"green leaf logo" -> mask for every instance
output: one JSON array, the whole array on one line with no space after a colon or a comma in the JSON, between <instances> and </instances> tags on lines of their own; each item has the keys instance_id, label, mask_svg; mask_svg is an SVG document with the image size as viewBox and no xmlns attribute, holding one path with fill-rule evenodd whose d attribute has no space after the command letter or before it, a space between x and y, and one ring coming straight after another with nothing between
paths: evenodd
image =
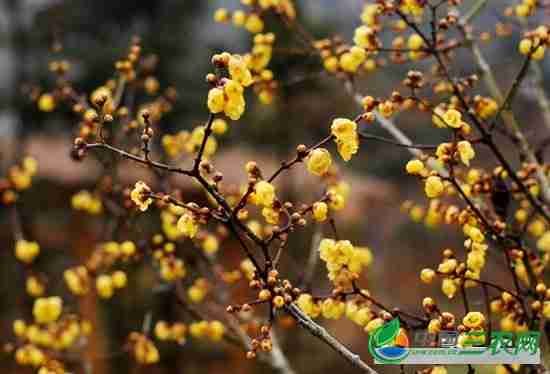
<instances>
[{"instance_id":1,"label":"green leaf logo","mask_svg":"<svg viewBox=\"0 0 550 374\"><path fill-rule=\"evenodd\" d=\"M374 335L374 341L376 347L381 347L392 342L396 338L399 333L400 326L398 318L395 318L379 328Z\"/></svg>"}]
</instances>

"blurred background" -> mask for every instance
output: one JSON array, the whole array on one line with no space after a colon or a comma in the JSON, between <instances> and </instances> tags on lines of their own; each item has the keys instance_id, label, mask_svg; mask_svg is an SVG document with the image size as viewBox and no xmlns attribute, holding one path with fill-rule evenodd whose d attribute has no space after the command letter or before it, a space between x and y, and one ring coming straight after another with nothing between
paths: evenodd
<instances>
[{"instance_id":1,"label":"blurred background","mask_svg":"<svg viewBox=\"0 0 550 374\"><path fill-rule=\"evenodd\" d=\"M68 156L77 122L69 113L42 114L23 92L26 85L54 86L48 67L53 42L62 41L62 56L72 63L71 79L79 90L89 92L114 74L113 62L125 54L133 34L141 36L144 52L159 55L157 77L163 86L174 85L180 96L172 112L159 124L165 132L190 129L205 119L207 87L203 79L211 69L210 56L217 52L245 53L252 42L248 31L214 23L211 15L220 5L232 10L241 6L237 0L88 1L84 0L1 0L0 5L0 168L2 176L20 151L39 160L39 172L34 184L20 199L19 208L24 235L42 244L42 255L36 266L49 277L48 287L52 294L67 294L59 275L65 268L84 259L95 242L102 219L70 211L70 197L80 189L93 188L101 172L95 160L75 164ZM356 157L343 167L341 160L334 157L352 188L352 196L345 209L338 214L336 224L341 236L372 250L375 260L360 283L385 304L420 314L422 297L434 296L443 309L463 313L461 303L448 301L438 288L418 282L419 269L437 264L443 248L461 249L463 237L445 226L434 228L413 221L399 209L403 201L411 199L424 206L427 202L417 181L405 175L404 164L411 156L406 150L376 143L365 143ZM359 111L339 81L322 73L317 60L304 54L288 52L296 45L294 36L271 19L266 28L278 32L276 46L281 49L271 64L282 89L272 106L264 106L251 96L247 101L247 112L220 140L220 150L213 161L230 182L245 178L243 167L248 160L256 160L267 175L276 169L280 161L290 158L297 143L311 144L325 136L334 117L355 117ZM128 289L106 302L91 297L71 305L97 323L87 354L93 357L93 374L123 373L136 370L128 356L119 353L130 331L140 330L145 312L154 310L154 319L170 313L170 301L151 295L151 270L135 269ZM191 340L182 347L161 346L161 364L135 372L162 373L217 373L229 369L239 373L271 372L262 363L244 361L242 352L222 343L216 346ZM0 344L11 339L11 323L15 318L30 317L32 301L24 292L25 269L13 258L13 233L8 210L0 207L0 330ZM318 38L337 34L350 41L362 6L362 0L296 0L300 22ZM304 331L280 329L279 337L284 351L297 373L351 372L355 371L335 353ZM519 28L514 24L515 37L494 39L484 47L504 88L508 87L519 66L519 55L515 53ZM381 68L357 82L360 92L376 96L390 95L410 68L408 64ZM300 165L279 180L278 187L285 197L299 201L310 201L321 193L318 179L310 177ZM394 118L399 127L419 143L433 144L444 139L445 134L434 131L426 115L408 114ZM331 332L369 361L366 334L347 320L325 324ZM287 277L306 262L313 233L311 228L296 234L290 242L286 262ZM508 1L493 1L476 23L478 30L492 32ZM534 104L526 87L515 104L527 126L534 127L540 118L529 107ZM492 253L484 276L508 285L502 255ZM466 50L459 54L456 69L465 75L476 72ZM323 263L319 265L314 288L321 294L329 289ZM9 356L1 355L0 370L6 373L24 373ZM131 186L143 171L124 164L123 182ZM477 289L470 294L472 309L483 308ZM238 248L222 248L220 254L238 259ZM365 131L386 136L375 123ZM526 130L532 140L545 135ZM479 164L493 161L480 153ZM426 69L429 65L422 61L416 68ZM510 159L517 163L516 154L509 152ZM393 371L397 368L385 368L380 371ZM464 1L464 10L472 2ZM136 224L147 224L146 218Z\"/></svg>"}]
</instances>

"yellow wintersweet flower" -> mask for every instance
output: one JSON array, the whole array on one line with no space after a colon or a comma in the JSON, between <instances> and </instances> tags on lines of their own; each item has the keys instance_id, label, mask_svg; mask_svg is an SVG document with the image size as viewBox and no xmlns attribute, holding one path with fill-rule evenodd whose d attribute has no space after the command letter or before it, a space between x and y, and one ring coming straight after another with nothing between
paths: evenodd
<instances>
[{"instance_id":1,"label":"yellow wintersweet flower","mask_svg":"<svg viewBox=\"0 0 550 374\"><path fill-rule=\"evenodd\" d=\"M56 103L53 95L48 93L46 93L41 95L38 101L38 106L41 111L46 112L51 112L55 109L56 105Z\"/></svg>"},{"instance_id":2,"label":"yellow wintersweet flower","mask_svg":"<svg viewBox=\"0 0 550 374\"><path fill-rule=\"evenodd\" d=\"M308 156L307 161L307 167L308 171L317 176L322 176L326 174L329 170L332 163L331 156L327 149L321 148L317 148L311 152Z\"/></svg>"},{"instance_id":3,"label":"yellow wintersweet flower","mask_svg":"<svg viewBox=\"0 0 550 374\"><path fill-rule=\"evenodd\" d=\"M442 273L447 274L454 272L457 267L458 263L459 262L455 259L451 258L452 259L447 259L442 262L439 266L438 271Z\"/></svg>"},{"instance_id":4,"label":"yellow wintersweet flower","mask_svg":"<svg viewBox=\"0 0 550 374\"><path fill-rule=\"evenodd\" d=\"M138 206L141 211L146 211L150 204L154 201L149 196L151 192L150 188L142 181L137 181L134 188L131 192L130 196L132 201Z\"/></svg>"},{"instance_id":5,"label":"yellow wintersweet flower","mask_svg":"<svg viewBox=\"0 0 550 374\"><path fill-rule=\"evenodd\" d=\"M375 34L373 29L367 26L361 26L355 29L353 41L357 46L368 49L373 49L377 46L374 42Z\"/></svg>"},{"instance_id":6,"label":"yellow wintersweet flower","mask_svg":"<svg viewBox=\"0 0 550 374\"><path fill-rule=\"evenodd\" d=\"M112 277L106 274L101 274L103 275L99 275L96 279L96 288L99 296L102 298L108 299L112 297L114 293L114 286Z\"/></svg>"},{"instance_id":7,"label":"yellow wintersweet flower","mask_svg":"<svg viewBox=\"0 0 550 374\"><path fill-rule=\"evenodd\" d=\"M321 312L323 317L327 319L337 319L341 318L345 311L346 304L344 302L336 300L331 298L326 298L321 305Z\"/></svg>"},{"instance_id":8,"label":"yellow wintersweet flower","mask_svg":"<svg viewBox=\"0 0 550 374\"><path fill-rule=\"evenodd\" d=\"M312 208L313 214L314 219L318 222L323 222L327 219L328 207L326 203L322 202L317 202L315 203L314 203Z\"/></svg>"},{"instance_id":9,"label":"yellow wintersweet flower","mask_svg":"<svg viewBox=\"0 0 550 374\"><path fill-rule=\"evenodd\" d=\"M177 223L177 227L179 231L189 238L194 238L198 231L198 226L192 213L186 212L178 219Z\"/></svg>"},{"instance_id":10,"label":"yellow wintersweet flower","mask_svg":"<svg viewBox=\"0 0 550 374\"><path fill-rule=\"evenodd\" d=\"M318 317L321 311L319 306L313 301L313 297L309 294L303 293L298 298L296 302L296 303L301 310L307 315L312 318L314 318Z\"/></svg>"},{"instance_id":11,"label":"yellow wintersweet flower","mask_svg":"<svg viewBox=\"0 0 550 374\"><path fill-rule=\"evenodd\" d=\"M440 196L443 192L444 190L444 185L440 177L436 176L431 176L426 179L425 184L425 192L428 198L436 198Z\"/></svg>"},{"instance_id":12,"label":"yellow wintersweet flower","mask_svg":"<svg viewBox=\"0 0 550 374\"><path fill-rule=\"evenodd\" d=\"M537 242L537 248L542 251L545 252L550 252L550 231L547 231L541 236Z\"/></svg>"},{"instance_id":13,"label":"yellow wintersweet flower","mask_svg":"<svg viewBox=\"0 0 550 374\"><path fill-rule=\"evenodd\" d=\"M454 128L458 128L462 127L462 116L460 112L458 110L454 109L449 109L442 115L442 119L447 126Z\"/></svg>"},{"instance_id":14,"label":"yellow wintersweet flower","mask_svg":"<svg viewBox=\"0 0 550 374\"><path fill-rule=\"evenodd\" d=\"M62 312L63 304L63 300L59 297L49 297L47 298L39 298L35 300L33 307L33 315L37 323L43 324L57 321L60 316Z\"/></svg>"},{"instance_id":15,"label":"yellow wintersweet flower","mask_svg":"<svg viewBox=\"0 0 550 374\"><path fill-rule=\"evenodd\" d=\"M38 169L38 163L36 159L32 157L28 156L23 159L22 164L23 170L28 174L32 176L34 176L36 173Z\"/></svg>"},{"instance_id":16,"label":"yellow wintersweet flower","mask_svg":"<svg viewBox=\"0 0 550 374\"><path fill-rule=\"evenodd\" d=\"M205 253L211 254L216 253L219 249L219 242L215 235L208 235L202 244L202 247Z\"/></svg>"},{"instance_id":17,"label":"yellow wintersweet flower","mask_svg":"<svg viewBox=\"0 0 550 374\"><path fill-rule=\"evenodd\" d=\"M272 224L274 225L279 223L280 214L279 210L274 210L276 209L271 208L271 206L267 206L262 209L262 215L265 219L267 223Z\"/></svg>"},{"instance_id":18,"label":"yellow wintersweet flower","mask_svg":"<svg viewBox=\"0 0 550 374\"><path fill-rule=\"evenodd\" d=\"M384 325L385 321L381 318L376 318L372 320L366 325L365 330L367 333L371 333L378 329L379 328Z\"/></svg>"},{"instance_id":19,"label":"yellow wintersweet flower","mask_svg":"<svg viewBox=\"0 0 550 374\"><path fill-rule=\"evenodd\" d=\"M160 265L160 274L163 280L170 282L181 278L185 277L186 273L185 263L179 258L167 258L161 260Z\"/></svg>"},{"instance_id":20,"label":"yellow wintersweet flower","mask_svg":"<svg viewBox=\"0 0 550 374\"><path fill-rule=\"evenodd\" d=\"M358 135L356 131L358 125L353 121L346 119L340 118L336 118L333 122L331 126L331 133L336 139L338 151L343 159L348 162L354 154L357 153L359 146L359 140Z\"/></svg>"},{"instance_id":21,"label":"yellow wintersweet flower","mask_svg":"<svg viewBox=\"0 0 550 374\"><path fill-rule=\"evenodd\" d=\"M545 301L543 304L543 309L542 311L543 315L546 319L550 319L550 301Z\"/></svg>"},{"instance_id":22,"label":"yellow wintersweet flower","mask_svg":"<svg viewBox=\"0 0 550 374\"><path fill-rule=\"evenodd\" d=\"M213 120L212 127L211 127L214 134L219 135L220 135L224 134L227 130L228 126L227 121L221 118L217 118Z\"/></svg>"},{"instance_id":23,"label":"yellow wintersweet flower","mask_svg":"<svg viewBox=\"0 0 550 374\"><path fill-rule=\"evenodd\" d=\"M469 312L463 319L462 323L467 327L471 329L473 329L478 328L483 326L485 322L485 318L483 314L479 312Z\"/></svg>"},{"instance_id":24,"label":"yellow wintersweet flower","mask_svg":"<svg viewBox=\"0 0 550 374\"><path fill-rule=\"evenodd\" d=\"M45 287L43 283L36 277L35 276L31 276L27 278L26 283L26 290L28 294L34 297L42 296L45 291Z\"/></svg>"},{"instance_id":25,"label":"yellow wintersweet flower","mask_svg":"<svg viewBox=\"0 0 550 374\"><path fill-rule=\"evenodd\" d=\"M275 192L275 187L270 183L266 181L259 181L254 188L254 192L257 203L266 207L271 207L276 197Z\"/></svg>"},{"instance_id":26,"label":"yellow wintersweet flower","mask_svg":"<svg viewBox=\"0 0 550 374\"><path fill-rule=\"evenodd\" d=\"M470 142L468 141L462 141L458 142L457 147L461 160L466 166L469 166L470 160L472 160L475 156L475 152Z\"/></svg>"},{"instance_id":27,"label":"yellow wintersweet flower","mask_svg":"<svg viewBox=\"0 0 550 374\"><path fill-rule=\"evenodd\" d=\"M37 242L30 242L22 239L16 241L15 250L15 255L17 259L23 262L28 264L32 262L40 252L40 248Z\"/></svg>"},{"instance_id":28,"label":"yellow wintersweet flower","mask_svg":"<svg viewBox=\"0 0 550 374\"><path fill-rule=\"evenodd\" d=\"M420 160L414 159L415 160L410 160L406 165L406 169L407 173L415 175L420 175L425 169L424 163Z\"/></svg>"},{"instance_id":29,"label":"yellow wintersweet flower","mask_svg":"<svg viewBox=\"0 0 550 374\"><path fill-rule=\"evenodd\" d=\"M63 274L65 282L70 291L76 295L83 295L87 293L89 289L89 279L88 270L83 266L78 266L78 267L65 270Z\"/></svg>"},{"instance_id":30,"label":"yellow wintersweet flower","mask_svg":"<svg viewBox=\"0 0 550 374\"><path fill-rule=\"evenodd\" d=\"M222 338L225 333L225 327L220 321L214 320L215 321L210 321L206 333L209 338L213 341L216 342L221 341Z\"/></svg>"},{"instance_id":31,"label":"yellow wintersweet flower","mask_svg":"<svg viewBox=\"0 0 550 374\"><path fill-rule=\"evenodd\" d=\"M408 48L415 51L419 50L423 47L424 43L424 41L420 35L415 33L411 35L408 39L407 44Z\"/></svg>"},{"instance_id":32,"label":"yellow wintersweet flower","mask_svg":"<svg viewBox=\"0 0 550 374\"><path fill-rule=\"evenodd\" d=\"M137 361L142 364L147 365L153 364L159 361L159 352L157 348L152 341L143 335L139 335L135 342L134 349L134 354Z\"/></svg>"},{"instance_id":33,"label":"yellow wintersweet flower","mask_svg":"<svg viewBox=\"0 0 550 374\"><path fill-rule=\"evenodd\" d=\"M114 272L111 276L114 288L124 288L127 284L127 276L125 272L119 270Z\"/></svg>"},{"instance_id":34,"label":"yellow wintersweet flower","mask_svg":"<svg viewBox=\"0 0 550 374\"><path fill-rule=\"evenodd\" d=\"M246 107L246 103L244 98L242 94L238 96L233 96L228 99L225 105L224 110L225 115L231 119L236 121L242 116L244 112Z\"/></svg>"},{"instance_id":35,"label":"yellow wintersweet flower","mask_svg":"<svg viewBox=\"0 0 550 374\"><path fill-rule=\"evenodd\" d=\"M225 106L225 99L224 90L216 87L211 89L208 94L207 103L208 108L210 112L215 114L223 111Z\"/></svg>"},{"instance_id":36,"label":"yellow wintersweet flower","mask_svg":"<svg viewBox=\"0 0 550 374\"><path fill-rule=\"evenodd\" d=\"M13 184L16 190L26 190L31 186L32 182L32 174L23 169L19 167L12 167L9 172L9 178Z\"/></svg>"},{"instance_id":37,"label":"yellow wintersweet flower","mask_svg":"<svg viewBox=\"0 0 550 374\"><path fill-rule=\"evenodd\" d=\"M229 20L229 13L227 9L223 8L218 8L214 13L214 21L219 23L226 22Z\"/></svg>"},{"instance_id":38,"label":"yellow wintersweet flower","mask_svg":"<svg viewBox=\"0 0 550 374\"><path fill-rule=\"evenodd\" d=\"M357 124L353 121L346 119L342 118L338 118L332 121L331 130L332 135L339 139L347 139L355 137L356 135Z\"/></svg>"},{"instance_id":39,"label":"yellow wintersweet flower","mask_svg":"<svg viewBox=\"0 0 550 374\"><path fill-rule=\"evenodd\" d=\"M253 13L251 13L247 18L245 22L244 27L250 32L254 34L262 32L264 28L264 22L261 17L257 14Z\"/></svg>"},{"instance_id":40,"label":"yellow wintersweet flower","mask_svg":"<svg viewBox=\"0 0 550 374\"><path fill-rule=\"evenodd\" d=\"M412 15L413 16L418 17L422 15L424 10L424 6L419 3L418 0L403 0L400 5L400 9L403 13Z\"/></svg>"},{"instance_id":41,"label":"yellow wintersweet flower","mask_svg":"<svg viewBox=\"0 0 550 374\"><path fill-rule=\"evenodd\" d=\"M378 4L372 4L368 3L370 4L365 4L365 5L361 14L361 21L365 24L369 26L373 26L377 23L376 18L380 13L381 9L380 5Z\"/></svg>"},{"instance_id":42,"label":"yellow wintersweet flower","mask_svg":"<svg viewBox=\"0 0 550 374\"><path fill-rule=\"evenodd\" d=\"M245 87L249 86L253 83L253 79L252 74L248 68L245 60L241 56L237 55L232 55L229 60L228 65L228 70L232 80L236 81L236 82Z\"/></svg>"},{"instance_id":43,"label":"yellow wintersweet flower","mask_svg":"<svg viewBox=\"0 0 550 374\"><path fill-rule=\"evenodd\" d=\"M443 293L449 298L453 298L457 291L457 286L454 280L449 278L445 278L442 282L441 288Z\"/></svg>"},{"instance_id":44,"label":"yellow wintersweet flower","mask_svg":"<svg viewBox=\"0 0 550 374\"><path fill-rule=\"evenodd\" d=\"M429 284L432 282L436 275L435 271L431 269L427 268L426 268L422 270L420 274L420 278L423 283Z\"/></svg>"}]
</instances>

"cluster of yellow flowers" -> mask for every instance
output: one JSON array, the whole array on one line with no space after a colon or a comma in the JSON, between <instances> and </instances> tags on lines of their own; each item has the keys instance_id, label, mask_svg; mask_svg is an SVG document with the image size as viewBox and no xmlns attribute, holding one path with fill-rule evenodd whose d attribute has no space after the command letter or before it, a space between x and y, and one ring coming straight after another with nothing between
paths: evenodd
<instances>
[{"instance_id":1,"label":"cluster of yellow flowers","mask_svg":"<svg viewBox=\"0 0 550 374\"><path fill-rule=\"evenodd\" d=\"M522 0L521 3L515 6L515 12L516 16L521 17L527 17L533 14L537 5L538 1L539 0Z\"/></svg>"},{"instance_id":2,"label":"cluster of yellow flowers","mask_svg":"<svg viewBox=\"0 0 550 374\"><path fill-rule=\"evenodd\" d=\"M85 266L77 266L73 268L66 269L63 274L65 282L67 286L72 293L76 295L84 295L89 291L90 287L90 276L88 271Z\"/></svg>"},{"instance_id":3,"label":"cluster of yellow flowers","mask_svg":"<svg viewBox=\"0 0 550 374\"><path fill-rule=\"evenodd\" d=\"M189 154L195 154L199 150L204 138L205 134L204 126L201 125L194 128L192 132L183 130L173 135L169 134L163 135L161 142L162 141L163 150L170 159L175 159L182 155L183 151ZM228 122L222 118L217 118L213 120L211 128L214 135L222 135L228 130ZM217 149L217 143L216 138L210 136L205 143L204 154L205 159L207 159L215 153Z\"/></svg>"},{"instance_id":4,"label":"cluster of yellow flowers","mask_svg":"<svg viewBox=\"0 0 550 374\"><path fill-rule=\"evenodd\" d=\"M59 297L50 297L46 298L39 298L35 300L33 307L33 315L37 323L44 324L57 321L61 315L63 307L63 300Z\"/></svg>"},{"instance_id":5,"label":"cluster of yellow flowers","mask_svg":"<svg viewBox=\"0 0 550 374\"><path fill-rule=\"evenodd\" d=\"M479 95L474 97L474 108L478 116L482 119L487 119L493 116L497 113L499 107L497 102L493 98L487 97L483 97Z\"/></svg>"},{"instance_id":6,"label":"cluster of yellow flowers","mask_svg":"<svg viewBox=\"0 0 550 374\"><path fill-rule=\"evenodd\" d=\"M36 257L40 254L40 245L36 242L32 242L22 239L16 241L15 246L15 255L17 259L24 263L29 264L33 262Z\"/></svg>"},{"instance_id":7,"label":"cluster of yellow flowers","mask_svg":"<svg viewBox=\"0 0 550 374\"><path fill-rule=\"evenodd\" d=\"M187 273L184 262L183 260L172 255L164 255L159 258L160 271L160 275L163 280L169 282L173 282L184 277Z\"/></svg>"},{"instance_id":8,"label":"cluster of yellow flowers","mask_svg":"<svg viewBox=\"0 0 550 374\"><path fill-rule=\"evenodd\" d=\"M74 318L56 323L51 323L46 327L33 324L28 325L22 320L15 320L13 324L13 333L20 339L22 343L15 351L15 361L22 366L31 366L36 368L41 367L37 372L47 374L54 373L56 374L65 372L61 363L53 359L50 355L51 350L59 351L67 349L74 345L81 337L88 335L91 331L91 325L86 321L81 322Z\"/></svg>"},{"instance_id":9,"label":"cluster of yellow flowers","mask_svg":"<svg viewBox=\"0 0 550 374\"><path fill-rule=\"evenodd\" d=\"M26 157L21 161L20 165L15 165L9 168L7 176L0 179L0 196L1 198L0 203L7 205L14 203L18 197L18 192L24 191L31 187L32 183L32 178L36 175L38 168L37 161L32 157Z\"/></svg>"},{"instance_id":10,"label":"cluster of yellow flowers","mask_svg":"<svg viewBox=\"0 0 550 374\"><path fill-rule=\"evenodd\" d=\"M67 316L67 318L63 318L56 321L52 321L45 324L28 324L22 320L15 320L13 323L13 331L16 336L23 341L27 342L35 348L40 347L48 350L51 349L58 351L70 348L77 342L79 338L89 335L92 329L90 322L85 320L80 321L74 316ZM16 360L22 359L26 361L30 359L29 355L30 351L24 350L20 353L16 350ZM54 306L49 306L51 310L45 313L52 313L57 311L57 301ZM40 309L49 308L42 305L45 303L53 303L51 302L41 302ZM37 364L38 365L43 364L45 360ZM31 348L28 345L23 347ZM31 361L36 362L33 358Z\"/></svg>"},{"instance_id":11,"label":"cluster of yellow flowers","mask_svg":"<svg viewBox=\"0 0 550 374\"><path fill-rule=\"evenodd\" d=\"M348 119L338 118L333 121L331 127L331 133L334 137L337 145L338 152L345 161L349 161L354 154L356 154L359 148L359 138L357 132L357 123Z\"/></svg>"},{"instance_id":12,"label":"cluster of yellow flowers","mask_svg":"<svg viewBox=\"0 0 550 374\"><path fill-rule=\"evenodd\" d=\"M215 11L214 16L214 21L226 23L231 20L234 26L246 28L250 33L260 33L264 28L264 22L261 16L262 13L268 11L272 11L293 20L296 16L296 11L292 0L241 0L242 4L255 9L249 12L246 12L242 10L237 10L231 13L225 8L220 8Z\"/></svg>"},{"instance_id":13,"label":"cluster of yellow flowers","mask_svg":"<svg viewBox=\"0 0 550 374\"><path fill-rule=\"evenodd\" d=\"M180 344L184 344L186 340L186 336L188 328L184 323L178 322L171 324L165 321L161 321L156 322L154 330L155 336L158 340L163 341L174 341Z\"/></svg>"},{"instance_id":14,"label":"cluster of yellow flowers","mask_svg":"<svg viewBox=\"0 0 550 374\"><path fill-rule=\"evenodd\" d=\"M461 262L455 257L454 252L450 249L443 250L443 259L437 268L437 272L429 268L423 269L420 273L420 278L422 282L430 284L438 273L443 277L441 288L442 292L449 298L453 298L460 287L476 287L480 278L480 274L486 264L486 254L488 247L483 241L483 235L476 227L470 227L469 231L477 231L471 234L476 237L476 241L470 238L465 241L465 245L467 253L466 262Z\"/></svg>"},{"instance_id":15,"label":"cluster of yellow flowers","mask_svg":"<svg viewBox=\"0 0 550 374\"><path fill-rule=\"evenodd\" d=\"M358 325L365 328L370 322L375 321L369 325L369 331L373 330L375 325L380 326L384 323L376 318L376 314L370 309L368 301L358 296L352 299L345 301L330 297L325 299L317 298L313 298L311 294L303 293L298 298L296 303L302 311L312 318L316 318L320 316L327 319L339 319L344 316ZM361 293L368 296L368 292L361 289Z\"/></svg>"},{"instance_id":16,"label":"cluster of yellow flowers","mask_svg":"<svg viewBox=\"0 0 550 374\"><path fill-rule=\"evenodd\" d=\"M146 211L151 204L152 204L153 200L150 196L151 191L149 187L142 181L135 182L135 186L130 195L131 199L141 211Z\"/></svg>"},{"instance_id":17,"label":"cluster of yellow flowers","mask_svg":"<svg viewBox=\"0 0 550 374\"><path fill-rule=\"evenodd\" d=\"M425 3L421 1L417 0L403 0L400 6L400 10L405 14L409 14L416 17L419 17L423 15Z\"/></svg>"},{"instance_id":18,"label":"cluster of yellow flowers","mask_svg":"<svg viewBox=\"0 0 550 374\"><path fill-rule=\"evenodd\" d=\"M127 285L127 276L125 272L119 270L114 272L111 274L102 274L97 276L95 284L98 295L102 298L107 299L111 298L114 294L115 290L123 288Z\"/></svg>"},{"instance_id":19,"label":"cluster of yellow flowers","mask_svg":"<svg viewBox=\"0 0 550 374\"><path fill-rule=\"evenodd\" d=\"M228 117L233 120L237 120L241 117L245 110L244 87L251 86L254 80L251 72L248 67L245 59L239 55L232 55L226 52L214 56L212 60L214 65L219 68L226 68L231 79L225 78L219 79L214 75L210 75L208 80L214 87L209 90L207 103L209 111L214 114L223 112Z\"/></svg>"},{"instance_id":20,"label":"cluster of yellow flowers","mask_svg":"<svg viewBox=\"0 0 550 374\"><path fill-rule=\"evenodd\" d=\"M160 358L159 352L157 348L153 342L149 338L143 334L135 332L132 332L129 337L129 341L133 348L132 351L137 362L144 365L149 365L154 364L158 362Z\"/></svg>"},{"instance_id":21,"label":"cluster of yellow flowers","mask_svg":"<svg viewBox=\"0 0 550 374\"><path fill-rule=\"evenodd\" d=\"M524 55L526 55L535 60L542 60L545 55L546 46L550 43L550 37L547 26L540 26L532 32L526 34L526 37L521 40L519 44L519 52Z\"/></svg>"},{"instance_id":22,"label":"cluster of yellow flowers","mask_svg":"<svg viewBox=\"0 0 550 374\"><path fill-rule=\"evenodd\" d=\"M94 215L101 214L103 210L103 206L102 201L99 195L93 194L86 190L82 190L72 196L71 203L73 209L78 210L84 211L90 214Z\"/></svg>"},{"instance_id":23,"label":"cluster of yellow flowers","mask_svg":"<svg viewBox=\"0 0 550 374\"><path fill-rule=\"evenodd\" d=\"M202 321L194 322L189 325L189 332L192 337L197 338L207 338L214 342L220 341L223 337L225 333L225 326L220 321L216 320L208 321L204 320Z\"/></svg>"},{"instance_id":24,"label":"cluster of yellow flowers","mask_svg":"<svg viewBox=\"0 0 550 374\"><path fill-rule=\"evenodd\" d=\"M207 295L210 289L210 285L206 278L199 278L194 281L192 286L187 289L187 295L190 301L194 303L198 303L202 302Z\"/></svg>"},{"instance_id":25,"label":"cluster of yellow flowers","mask_svg":"<svg viewBox=\"0 0 550 374\"><path fill-rule=\"evenodd\" d=\"M357 279L363 268L370 265L372 261L372 254L369 248L363 247L354 247L348 240L341 240L337 241L330 239L323 239L320 243L319 247L320 257L326 264L329 279L336 285L347 285L353 280Z\"/></svg>"},{"instance_id":26,"label":"cluster of yellow flowers","mask_svg":"<svg viewBox=\"0 0 550 374\"><path fill-rule=\"evenodd\" d=\"M26 291L29 295L33 297L37 297L42 296L45 292L46 288L44 280L42 278L38 276L31 275L27 277L26 282Z\"/></svg>"},{"instance_id":27,"label":"cluster of yellow flowers","mask_svg":"<svg viewBox=\"0 0 550 374\"><path fill-rule=\"evenodd\" d=\"M104 253L113 260L119 260L117 259L127 260L136 254L137 248L135 243L131 241L127 240L119 243L114 241L107 242L100 246L102 252Z\"/></svg>"}]
</instances>

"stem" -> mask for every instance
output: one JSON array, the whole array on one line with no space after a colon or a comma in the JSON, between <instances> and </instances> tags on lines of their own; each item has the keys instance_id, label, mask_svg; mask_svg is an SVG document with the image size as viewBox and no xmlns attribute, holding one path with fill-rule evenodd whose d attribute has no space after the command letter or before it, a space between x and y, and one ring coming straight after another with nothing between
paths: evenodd
<instances>
[{"instance_id":1,"label":"stem","mask_svg":"<svg viewBox=\"0 0 550 374\"><path fill-rule=\"evenodd\" d=\"M351 351L323 328L301 311L294 303L285 307L285 310L304 328L313 335L315 336L329 346L354 366L364 373L377 374L377 372L365 363L360 356Z\"/></svg>"}]
</instances>

